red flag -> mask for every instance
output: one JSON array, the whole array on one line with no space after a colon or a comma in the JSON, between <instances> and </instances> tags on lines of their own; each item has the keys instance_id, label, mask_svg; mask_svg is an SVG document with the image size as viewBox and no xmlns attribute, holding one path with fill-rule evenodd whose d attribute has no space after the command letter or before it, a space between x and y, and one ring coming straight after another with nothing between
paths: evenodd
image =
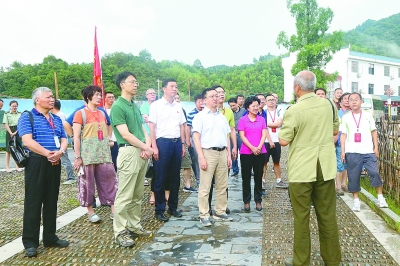
<instances>
[{"instance_id":1,"label":"red flag","mask_svg":"<svg viewBox=\"0 0 400 266\"><path fill-rule=\"evenodd\" d=\"M102 90L102 95L103 97L100 103L100 106L103 107L105 98L104 89L102 79L102 72L100 59L98 50L97 39L97 28L95 27L94 46L94 59L93 78L93 84L100 87Z\"/></svg>"}]
</instances>

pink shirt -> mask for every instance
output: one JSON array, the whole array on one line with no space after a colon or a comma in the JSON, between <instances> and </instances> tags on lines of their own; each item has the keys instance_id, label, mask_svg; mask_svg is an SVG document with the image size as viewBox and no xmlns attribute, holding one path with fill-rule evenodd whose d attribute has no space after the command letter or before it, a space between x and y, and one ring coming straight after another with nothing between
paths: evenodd
<instances>
[{"instance_id":1,"label":"pink shirt","mask_svg":"<svg viewBox=\"0 0 400 266\"><path fill-rule=\"evenodd\" d=\"M257 147L259 144L262 137L262 129L266 129L266 125L265 118L261 116L256 115L256 119L254 122L250 121L248 115L244 115L246 116L241 117L238 122L238 131L244 131L244 135L253 146ZM246 146L243 142L240 148L240 153L243 154L252 154L252 152L250 148ZM266 153L266 149L264 145L262 145L262 149L261 153Z\"/></svg>"}]
</instances>

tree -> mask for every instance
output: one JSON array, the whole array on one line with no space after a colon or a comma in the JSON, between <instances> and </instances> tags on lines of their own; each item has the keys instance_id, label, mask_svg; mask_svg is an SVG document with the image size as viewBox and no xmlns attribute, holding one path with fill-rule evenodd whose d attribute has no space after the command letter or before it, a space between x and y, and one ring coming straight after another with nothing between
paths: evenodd
<instances>
[{"instance_id":1,"label":"tree","mask_svg":"<svg viewBox=\"0 0 400 266\"><path fill-rule=\"evenodd\" d=\"M281 45L291 52L298 52L296 62L293 66L291 71L294 76L302 70L309 70L315 72L317 79L317 86L326 87L326 82L333 81L337 78L337 72L328 76L323 69L332 58L333 54L340 50L342 42L342 31L335 31L331 34L326 34L334 15L332 9L318 7L316 0L300 0L294 4L292 0L288 0L287 5L292 16L296 18L296 23L297 35L292 35L289 40L285 32L281 31L278 36L276 43L280 47Z\"/></svg>"},{"instance_id":2,"label":"tree","mask_svg":"<svg viewBox=\"0 0 400 266\"><path fill-rule=\"evenodd\" d=\"M203 68L201 61L198 59L196 59L193 64L194 67L197 68Z\"/></svg>"}]
</instances>

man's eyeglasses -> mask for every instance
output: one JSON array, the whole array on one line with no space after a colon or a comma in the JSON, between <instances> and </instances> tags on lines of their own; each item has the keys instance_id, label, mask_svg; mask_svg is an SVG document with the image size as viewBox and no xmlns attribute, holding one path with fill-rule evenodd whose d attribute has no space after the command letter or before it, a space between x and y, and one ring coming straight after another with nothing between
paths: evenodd
<instances>
[{"instance_id":1,"label":"man's eyeglasses","mask_svg":"<svg viewBox=\"0 0 400 266\"><path fill-rule=\"evenodd\" d=\"M157 94L155 92L152 92L145 94L148 95L150 94L153 95Z\"/></svg>"},{"instance_id":2,"label":"man's eyeglasses","mask_svg":"<svg viewBox=\"0 0 400 266\"><path fill-rule=\"evenodd\" d=\"M217 91L218 94L220 94L224 95L225 93L225 91Z\"/></svg>"},{"instance_id":3,"label":"man's eyeglasses","mask_svg":"<svg viewBox=\"0 0 400 266\"><path fill-rule=\"evenodd\" d=\"M275 102L277 100L275 99L269 99L266 101L271 102Z\"/></svg>"},{"instance_id":4,"label":"man's eyeglasses","mask_svg":"<svg viewBox=\"0 0 400 266\"><path fill-rule=\"evenodd\" d=\"M123 83L128 83L137 84L135 85L139 86L139 82L136 81L136 80L132 80L130 81L126 81Z\"/></svg>"},{"instance_id":5,"label":"man's eyeglasses","mask_svg":"<svg viewBox=\"0 0 400 266\"><path fill-rule=\"evenodd\" d=\"M210 98L218 98L218 94L214 95L210 95L206 97Z\"/></svg>"},{"instance_id":6,"label":"man's eyeglasses","mask_svg":"<svg viewBox=\"0 0 400 266\"><path fill-rule=\"evenodd\" d=\"M110 99L114 99L116 97L114 96L107 96L106 98Z\"/></svg>"}]
</instances>

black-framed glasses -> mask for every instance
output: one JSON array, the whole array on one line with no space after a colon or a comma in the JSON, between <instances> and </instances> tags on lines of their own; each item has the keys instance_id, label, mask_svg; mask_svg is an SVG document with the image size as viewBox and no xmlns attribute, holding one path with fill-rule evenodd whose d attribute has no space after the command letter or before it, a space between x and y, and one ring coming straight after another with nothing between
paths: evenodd
<instances>
[{"instance_id":1,"label":"black-framed glasses","mask_svg":"<svg viewBox=\"0 0 400 266\"><path fill-rule=\"evenodd\" d=\"M127 83L136 84L138 86L139 86L139 82L136 81L136 80L132 80L130 81L126 81L123 83Z\"/></svg>"}]
</instances>

